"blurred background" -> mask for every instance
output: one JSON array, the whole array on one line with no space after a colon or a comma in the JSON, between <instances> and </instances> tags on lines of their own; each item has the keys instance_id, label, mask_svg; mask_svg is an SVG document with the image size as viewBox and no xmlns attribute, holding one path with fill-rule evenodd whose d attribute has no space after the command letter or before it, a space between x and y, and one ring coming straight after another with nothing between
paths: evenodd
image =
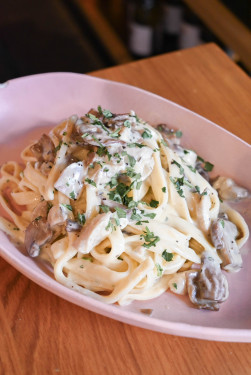
<instances>
[{"instance_id":1,"label":"blurred background","mask_svg":"<svg viewBox=\"0 0 251 375\"><path fill-rule=\"evenodd\" d=\"M147 57L191 47L208 42L215 42L244 70L250 75L251 69L251 0L10 0L6 1L0 0L0 83L16 77L38 73L57 71L67 71L85 73Z\"/></svg>"}]
</instances>

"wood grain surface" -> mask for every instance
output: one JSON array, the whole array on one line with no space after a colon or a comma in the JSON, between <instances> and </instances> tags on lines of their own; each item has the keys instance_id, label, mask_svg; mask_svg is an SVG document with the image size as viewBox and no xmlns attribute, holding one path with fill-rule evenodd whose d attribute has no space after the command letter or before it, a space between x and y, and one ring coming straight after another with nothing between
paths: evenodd
<instances>
[{"instance_id":1,"label":"wood grain surface","mask_svg":"<svg viewBox=\"0 0 251 375\"><path fill-rule=\"evenodd\" d=\"M1 331L0 348L0 375L37 375L48 374L81 375L112 374L129 375L194 374L207 375L216 374L251 375L251 344L214 342L178 337L154 332L124 324L96 314L65 301L36 285L0 258L0 273L1 277L0 290L0 327ZM251 115L251 79L235 65L214 45L207 45L192 49L165 55L124 65L93 73L92 75L132 84L168 98L206 117L231 131L248 142L251 141L250 119Z\"/></svg>"}]
</instances>

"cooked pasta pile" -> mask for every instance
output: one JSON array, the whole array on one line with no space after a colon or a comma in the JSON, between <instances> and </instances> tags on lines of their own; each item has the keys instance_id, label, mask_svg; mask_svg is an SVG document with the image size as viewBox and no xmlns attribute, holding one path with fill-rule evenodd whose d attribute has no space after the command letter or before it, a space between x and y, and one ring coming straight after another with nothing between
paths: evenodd
<instances>
[{"instance_id":1,"label":"cooked pasta pile","mask_svg":"<svg viewBox=\"0 0 251 375\"><path fill-rule=\"evenodd\" d=\"M21 155L24 166L12 161L3 165L1 169L0 192L0 202L12 221L0 218L0 229L25 245L29 256L39 256L49 261L53 267L56 280L72 289L106 303L127 304L134 300L147 300L157 297L169 289L176 294L188 294L195 307L217 310L220 303L228 297L227 280L222 270L237 271L243 266L239 249L248 239L248 228L242 217L219 200L218 193L207 180L207 172L214 166L196 155L195 151L183 149L179 144L181 132L168 129L164 123L155 129L133 112L117 115L99 107L81 117L73 116L52 129L49 135L43 134L39 140L26 148Z\"/></svg>"}]
</instances>

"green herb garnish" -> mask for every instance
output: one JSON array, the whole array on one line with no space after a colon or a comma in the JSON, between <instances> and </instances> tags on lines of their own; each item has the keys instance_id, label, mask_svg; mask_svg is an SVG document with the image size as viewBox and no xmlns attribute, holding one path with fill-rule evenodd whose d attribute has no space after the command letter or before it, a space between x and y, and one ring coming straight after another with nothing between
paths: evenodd
<instances>
[{"instance_id":1,"label":"green herb garnish","mask_svg":"<svg viewBox=\"0 0 251 375\"><path fill-rule=\"evenodd\" d=\"M162 276L163 270L161 266L159 266L161 265L157 263L155 264L157 271L157 275L158 277Z\"/></svg>"},{"instance_id":2,"label":"green herb garnish","mask_svg":"<svg viewBox=\"0 0 251 375\"><path fill-rule=\"evenodd\" d=\"M83 225L84 225L86 221L85 214L78 213L77 217L80 224Z\"/></svg>"},{"instance_id":3,"label":"green herb garnish","mask_svg":"<svg viewBox=\"0 0 251 375\"><path fill-rule=\"evenodd\" d=\"M126 218L126 211L123 209L119 207L115 207L115 209L119 218Z\"/></svg>"},{"instance_id":4,"label":"green herb garnish","mask_svg":"<svg viewBox=\"0 0 251 375\"><path fill-rule=\"evenodd\" d=\"M73 211L73 209L71 205L67 204L62 204L62 206L63 206L69 210L69 211Z\"/></svg>"},{"instance_id":5,"label":"green herb garnish","mask_svg":"<svg viewBox=\"0 0 251 375\"><path fill-rule=\"evenodd\" d=\"M172 261L174 255L172 254L174 253L171 253L167 252L166 248L162 253L162 257L163 257L165 261L169 262Z\"/></svg>"},{"instance_id":6,"label":"green herb garnish","mask_svg":"<svg viewBox=\"0 0 251 375\"><path fill-rule=\"evenodd\" d=\"M146 231L142 232L145 233L141 235L141 239L145 238L144 239L144 241L145 241L143 245L144 247L149 248L153 246L155 247L157 242L160 241L160 240L159 236L155 236L153 232L152 233L146 225Z\"/></svg>"},{"instance_id":7,"label":"green herb garnish","mask_svg":"<svg viewBox=\"0 0 251 375\"><path fill-rule=\"evenodd\" d=\"M94 186L95 187L96 187L96 183L91 179L87 178L84 180L89 184Z\"/></svg>"},{"instance_id":8,"label":"green herb garnish","mask_svg":"<svg viewBox=\"0 0 251 375\"><path fill-rule=\"evenodd\" d=\"M143 139L152 138L152 134L151 134L150 130L149 130L146 128L144 128L144 132L142 133L142 137Z\"/></svg>"},{"instance_id":9,"label":"green herb garnish","mask_svg":"<svg viewBox=\"0 0 251 375\"><path fill-rule=\"evenodd\" d=\"M69 194L71 199L75 200L76 199L75 192L73 191Z\"/></svg>"},{"instance_id":10,"label":"green herb garnish","mask_svg":"<svg viewBox=\"0 0 251 375\"><path fill-rule=\"evenodd\" d=\"M159 204L159 201L153 200L150 201L150 206L154 208L157 208Z\"/></svg>"}]
</instances>

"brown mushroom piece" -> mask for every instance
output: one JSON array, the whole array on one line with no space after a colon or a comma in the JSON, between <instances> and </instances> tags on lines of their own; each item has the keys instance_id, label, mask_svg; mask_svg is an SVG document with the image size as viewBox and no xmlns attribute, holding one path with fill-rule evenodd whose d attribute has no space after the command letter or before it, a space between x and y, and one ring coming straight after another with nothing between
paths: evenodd
<instances>
[{"instance_id":1,"label":"brown mushroom piece","mask_svg":"<svg viewBox=\"0 0 251 375\"><path fill-rule=\"evenodd\" d=\"M54 162L55 156L55 148L54 144L49 136L45 134L43 134L40 138L37 143L33 144L30 148L31 151L38 161L43 162Z\"/></svg>"},{"instance_id":2,"label":"brown mushroom piece","mask_svg":"<svg viewBox=\"0 0 251 375\"><path fill-rule=\"evenodd\" d=\"M32 213L32 220L35 220L39 218L47 218L48 212L49 211L48 202L45 200L43 200L35 207Z\"/></svg>"},{"instance_id":3,"label":"brown mushroom piece","mask_svg":"<svg viewBox=\"0 0 251 375\"><path fill-rule=\"evenodd\" d=\"M221 265L223 269L232 272L238 272L242 267L242 258L240 253L239 248L236 242L236 239L238 235L238 230L235 224L228 220L227 214L221 214L218 219L213 222L210 229L211 235L211 239L214 246L218 251L219 255L222 260L222 265Z\"/></svg>"},{"instance_id":4,"label":"brown mushroom piece","mask_svg":"<svg viewBox=\"0 0 251 375\"><path fill-rule=\"evenodd\" d=\"M68 219L66 222L66 231L68 232L79 231L82 227L83 226L79 223L75 221Z\"/></svg>"},{"instance_id":5,"label":"brown mushroom piece","mask_svg":"<svg viewBox=\"0 0 251 375\"><path fill-rule=\"evenodd\" d=\"M213 187L217 190L219 195L222 200L234 200L236 201L250 197L250 192L246 189L238 185L230 178L228 178L223 176L219 176L213 181Z\"/></svg>"},{"instance_id":6,"label":"brown mushroom piece","mask_svg":"<svg viewBox=\"0 0 251 375\"><path fill-rule=\"evenodd\" d=\"M26 229L25 232L25 246L28 253L31 257L36 257L39 255L41 247L52 238L52 234L53 234L51 229L45 218L38 218L34 220L33 220Z\"/></svg>"},{"instance_id":7,"label":"brown mushroom piece","mask_svg":"<svg viewBox=\"0 0 251 375\"><path fill-rule=\"evenodd\" d=\"M169 128L167 124L162 123L157 125L157 129L162 135L164 139L167 143L169 147L173 149L176 148L177 150L179 149L178 147L180 144L180 140L176 135L176 131L172 129Z\"/></svg>"},{"instance_id":8,"label":"brown mushroom piece","mask_svg":"<svg viewBox=\"0 0 251 375\"><path fill-rule=\"evenodd\" d=\"M212 310L216 311L219 310L219 304L223 302L227 299L229 294L228 289L228 285L226 277L223 274L221 270L220 265L210 254L209 252L204 252L201 259L202 263L202 266L200 270L195 270L187 271L186 276L188 294L191 301L197 308L202 309Z\"/></svg>"}]
</instances>

